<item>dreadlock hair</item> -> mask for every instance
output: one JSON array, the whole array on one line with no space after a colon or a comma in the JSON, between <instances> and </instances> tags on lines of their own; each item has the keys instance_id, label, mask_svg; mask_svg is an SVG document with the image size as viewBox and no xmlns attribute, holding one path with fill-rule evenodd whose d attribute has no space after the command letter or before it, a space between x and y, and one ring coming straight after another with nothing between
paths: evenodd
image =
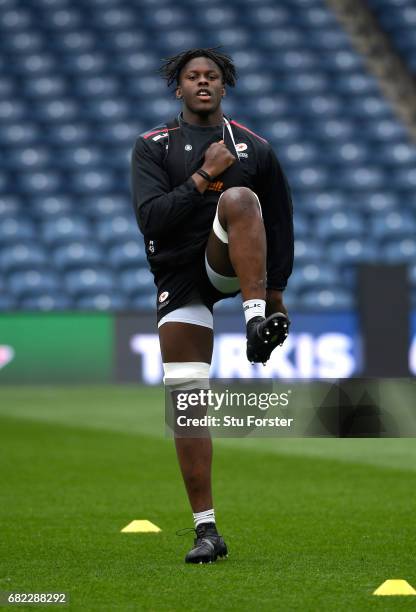
<instances>
[{"instance_id":1,"label":"dreadlock hair","mask_svg":"<svg viewBox=\"0 0 416 612\"><path fill-rule=\"evenodd\" d=\"M222 47L215 47L213 48L195 48L187 50L169 58L164 58L164 62L159 70L159 74L166 79L168 88L175 82L178 83L181 70L189 61L197 57L205 57L210 59L217 64L222 73L224 83L234 88L237 78L237 73L233 62L230 56L218 50Z\"/></svg>"}]
</instances>

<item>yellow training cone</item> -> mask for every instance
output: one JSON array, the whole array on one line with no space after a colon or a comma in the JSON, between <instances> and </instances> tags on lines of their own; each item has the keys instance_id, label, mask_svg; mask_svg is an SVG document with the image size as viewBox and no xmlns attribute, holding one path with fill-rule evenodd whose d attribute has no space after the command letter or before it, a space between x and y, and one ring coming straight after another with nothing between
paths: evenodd
<instances>
[{"instance_id":1,"label":"yellow training cone","mask_svg":"<svg viewBox=\"0 0 416 612\"><path fill-rule=\"evenodd\" d=\"M161 532L160 528L151 522L147 520L134 520L121 530L121 532L126 533L149 533L153 532L154 533Z\"/></svg>"},{"instance_id":2,"label":"yellow training cone","mask_svg":"<svg viewBox=\"0 0 416 612\"><path fill-rule=\"evenodd\" d=\"M416 595L416 591L406 580L398 579L388 579L374 591L373 595L385 596L402 595L400 596Z\"/></svg>"}]
</instances>

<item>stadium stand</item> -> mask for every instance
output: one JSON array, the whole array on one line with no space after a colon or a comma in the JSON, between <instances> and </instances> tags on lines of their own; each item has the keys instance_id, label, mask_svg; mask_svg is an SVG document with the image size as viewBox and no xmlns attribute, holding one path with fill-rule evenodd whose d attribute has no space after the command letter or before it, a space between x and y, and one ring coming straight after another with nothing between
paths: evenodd
<instances>
[{"instance_id":1,"label":"stadium stand","mask_svg":"<svg viewBox=\"0 0 416 612\"><path fill-rule=\"evenodd\" d=\"M161 58L190 46L222 45L234 58L241 78L225 100L225 111L271 141L284 167L294 194L296 235L295 270L286 294L289 307L330 310L355 306L354 265L368 261L403 262L410 264L409 276L416 296L416 149L347 36L323 0L232 0L225 5L217 0L144 0L128 3L124 0L0 0L0 309L122 309L153 308L156 293L132 210L129 188L129 153L137 135L178 111L178 105L156 73ZM414 73L416 69L416 11L413 0L370 0L369 5ZM223 310L235 309L239 298L221 304Z\"/></svg>"}]
</instances>

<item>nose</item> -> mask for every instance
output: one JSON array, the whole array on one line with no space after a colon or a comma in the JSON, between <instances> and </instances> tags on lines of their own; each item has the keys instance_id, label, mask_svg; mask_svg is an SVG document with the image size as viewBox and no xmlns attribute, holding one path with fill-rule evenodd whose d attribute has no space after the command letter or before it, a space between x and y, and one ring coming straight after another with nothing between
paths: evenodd
<instances>
[{"instance_id":1,"label":"nose","mask_svg":"<svg viewBox=\"0 0 416 612\"><path fill-rule=\"evenodd\" d=\"M202 75L199 77L198 84L199 86L208 85L208 81L206 77Z\"/></svg>"}]
</instances>

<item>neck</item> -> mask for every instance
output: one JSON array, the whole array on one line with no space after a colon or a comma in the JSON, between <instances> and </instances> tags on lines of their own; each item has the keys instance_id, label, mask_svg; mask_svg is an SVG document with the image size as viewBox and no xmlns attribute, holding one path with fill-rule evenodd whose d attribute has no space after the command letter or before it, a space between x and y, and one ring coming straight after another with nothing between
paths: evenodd
<instances>
[{"instance_id":1,"label":"neck","mask_svg":"<svg viewBox=\"0 0 416 612\"><path fill-rule=\"evenodd\" d=\"M184 121L190 124L201 126L203 127L216 126L221 124L223 120L223 113L220 107L212 113L200 114L192 111L186 107L184 107L182 112Z\"/></svg>"}]
</instances>

